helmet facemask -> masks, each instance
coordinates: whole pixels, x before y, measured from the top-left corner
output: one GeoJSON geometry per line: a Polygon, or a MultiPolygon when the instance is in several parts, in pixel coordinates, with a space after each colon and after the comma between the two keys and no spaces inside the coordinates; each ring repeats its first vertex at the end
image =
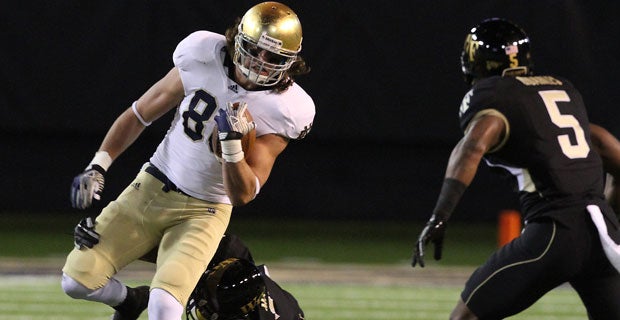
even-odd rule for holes
{"type": "Polygon", "coordinates": [[[297,52],[285,50],[281,48],[281,42],[277,39],[270,37],[265,33],[261,34],[259,40],[255,41],[243,33],[240,24],[238,33],[235,37],[235,51],[233,59],[234,64],[240,69],[243,75],[247,77],[249,81],[262,86],[272,86],[278,83],[282,78],[284,74],[292,65],[295,61],[297,56],[297,52]]]}
{"type": "Polygon", "coordinates": [[[302,35],[301,24],[297,16],[289,7],[277,2],[263,2],[252,7],[243,16],[238,26],[234,41],[234,47],[233,62],[250,82],[262,86],[274,86],[286,77],[286,72],[298,59],[297,55],[301,51],[302,35]]]}

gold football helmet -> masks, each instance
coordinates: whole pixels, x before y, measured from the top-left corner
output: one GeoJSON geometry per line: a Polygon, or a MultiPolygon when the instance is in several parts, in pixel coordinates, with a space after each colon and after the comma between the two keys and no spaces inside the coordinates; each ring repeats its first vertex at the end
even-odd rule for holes
{"type": "Polygon", "coordinates": [[[287,6],[277,2],[263,2],[252,7],[244,14],[238,27],[238,33],[235,39],[235,50],[233,61],[250,81],[262,86],[273,86],[281,80],[285,71],[291,67],[301,49],[302,35],[302,30],[300,22],[296,14],[287,6]]]}

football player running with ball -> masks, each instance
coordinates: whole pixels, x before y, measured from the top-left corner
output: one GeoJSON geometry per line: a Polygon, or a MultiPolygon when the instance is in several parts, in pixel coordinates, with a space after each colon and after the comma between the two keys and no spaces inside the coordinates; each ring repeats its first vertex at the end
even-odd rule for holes
{"type": "Polygon", "coordinates": [[[267,180],[276,159],[291,139],[301,139],[310,131],[315,113],[315,106],[310,96],[294,81],[294,77],[310,72],[301,56],[302,30],[298,16],[288,7],[278,2],[265,2],[253,6],[223,35],[207,31],[195,31],[180,42],[173,53],[174,67],[116,119],[86,170],[74,179],[71,190],[71,204],[77,208],[87,208],[102,193],[105,173],[116,158],[127,149],[150,123],[175,108],[175,116],[170,128],[152,156],[139,172],[134,180],[115,200],[108,204],[91,224],[100,236],[99,243],[92,248],[78,246],[69,253],[62,273],[62,288],[70,297],[104,303],[115,308],[114,319],[136,319],[147,306],[150,320],[181,318],[191,293],[216,251],[219,242],[227,228],[233,206],[242,206],[253,200],[267,180]],[[151,282],[149,300],[140,298],[149,287],[129,288],[113,277],[116,273],[158,245],[156,272],[151,282]],[[213,127],[217,126],[222,152],[221,160],[211,151],[209,140],[213,127]],[[242,136],[256,129],[256,141],[246,155],[241,146],[242,136]],[[243,112],[245,105],[254,120],[249,122],[243,112]],[[234,103],[240,103],[241,107],[233,108],[234,103]]]}
{"type": "Polygon", "coordinates": [[[576,88],[565,78],[547,75],[532,75],[529,38],[521,28],[504,19],[493,18],[482,21],[467,34],[462,57],[462,70],[472,88],[464,97],[459,114],[463,137],[453,150],[448,162],[444,182],[431,218],[419,236],[414,252],[412,264],[424,267],[425,247],[431,241],[434,245],[434,259],[440,259],[447,222],[466,188],[472,182],[481,160],[510,177],[519,193],[525,226],[520,236],[497,251],[470,276],[449,319],[502,319],[523,311],[553,289],[567,281],[577,291],[587,310],[590,319],[620,319],[620,279],[619,224],[615,214],[603,198],[604,170],[599,151],[608,170],[618,172],[620,160],[609,151],[616,148],[603,145],[618,140],[599,137],[601,130],[591,130],[583,100],[576,88]]]}

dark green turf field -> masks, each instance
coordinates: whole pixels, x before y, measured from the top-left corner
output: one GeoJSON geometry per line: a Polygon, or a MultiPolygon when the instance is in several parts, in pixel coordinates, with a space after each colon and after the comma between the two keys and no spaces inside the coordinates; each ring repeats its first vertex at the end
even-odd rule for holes
{"type": "MultiPolygon", "coordinates": [[[[494,224],[478,225],[458,224],[450,225],[444,251],[444,259],[439,262],[429,261],[425,269],[412,269],[408,266],[413,245],[422,225],[408,222],[299,221],[291,220],[266,221],[234,218],[228,231],[238,234],[250,248],[257,263],[266,263],[269,267],[273,278],[296,297],[306,314],[306,319],[317,320],[435,319],[446,319],[458,296],[465,279],[474,267],[483,262],[496,246],[496,233],[494,224]]],[[[109,319],[112,309],[106,306],[89,302],[72,300],[63,293],[59,284],[59,276],[64,257],[72,247],[71,231],[81,217],[64,214],[30,215],[1,214],[0,220],[0,320],[17,319],[109,319]]],[[[509,319],[586,319],[585,311],[574,291],[566,286],[553,291],[527,311],[509,319]]],[[[118,276],[130,284],[147,283],[152,271],[149,265],[140,263],[118,276]]]]}
{"type": "MultiPolygon", "coordinates": [[[[265,220],[233,217],[228,231],[238,235],[250,248],[255,258],[264,261],[275,261],[292,259],[333,263],[354,263],[375,264],[408,263],[417,236],[423,224],[409,222],[351,221],[303,221],[291,219],[265,220]]],[[[34,257],[65,256],[72,247],[72,231],[75,224],[80,220],[81,216],[65,214],[12,214],[0,213],[0,241],[3,245],[0,252],[0,256],[17,257],[34,257]]],[[[483,225],[454,224],[449,226],[442,265],[476,265],[485,260],[496,246],[496,235],[495,226],[491,224],[483,225]]]]}
{"type": "MultiPolygon", "coordinates": [[[[446,320],[461,287],[451,286],[410,286],[384,285],[305,283],[283,283],[282,285],[297,297],[306,315],[306,319],[313,320],[401,320],[405,319],[428,320],[446,320]]],[[[81,320],[85,319],[102,320],[110,318],[112,308],[91,302],[72,300],[62,293],[56,277],[14,277],[0,276],[0,320],[24,320],[29,319],[66,320],[81,320]]],[[[524,313],[509,319],[516,320],[570,320],[587,319],[585,312],[576,295],[572,291],[562,288],[553,291],[524,313]]],[[[144,313],[139,319],[148,319],[144,313]]]]}

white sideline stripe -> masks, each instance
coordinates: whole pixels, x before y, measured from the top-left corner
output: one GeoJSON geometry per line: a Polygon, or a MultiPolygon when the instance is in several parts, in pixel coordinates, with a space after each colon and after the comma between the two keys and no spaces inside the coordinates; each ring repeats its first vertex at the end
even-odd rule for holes
{"type": "MultiPolygon", "coordinates": [[[[63,314],[68,315],[79,315],[84,313],[83,310],[73,310],[71,303],[59,304],[50,304],[42,305],[31,302],[27,307],[29,313],[35,312],[47,315],[51,313],[63,314]]],[[[10,312],[23,312],[25,305],[21,304],[13,303],[8,304],[4,303],[0,303],[0,315],[9,313],[10,312]]],[[[101,313],[103,315],[107,315],[111,314],[112,309],[106,311],[101,313]]]]}
{"type": "Polygon", "coordinates": [[[0,283],[0,288],[10,286],[18,286],[24,284],[30,284],[53,283],[58,283],[60,287],[60,278],[61,280],[60,274],[55,276],[49,275],[0,275],[0,279],[2,280],[0,283]]]}
{"type": "MultiPolygon", "coordinates": [[[[26,316],[12,315],[8,316],[0,315],[0,320],[33,320],[32,316],[26,316]]],[[[66,320],[67,316],[66,315],[52,316],[45,314],[41,315],[41,319],[52,320],[66,320]]]]}

